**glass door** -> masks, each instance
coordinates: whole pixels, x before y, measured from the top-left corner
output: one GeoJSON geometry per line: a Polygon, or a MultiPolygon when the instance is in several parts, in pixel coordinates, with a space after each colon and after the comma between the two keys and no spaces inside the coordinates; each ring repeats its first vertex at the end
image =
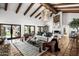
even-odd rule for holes
{"type": "Polygon", "coordinates": [[[38,26],[37,29],[37,33],[40,32],[44,32],[44,27],[42,26],[38,26]]]}
{"type": "Polygon", "coordinates": [[[40,32],[41,32],[41,27],[38,26],[37,29],[37,33],[40,32]]]}
{"type": "Polygon", "coordinates": [[[19,25],[12,25],[12,38],[20,38],[21,36],[21,26],[19,25]]]}
{"type": "Polygon", "coordinates": [[[34,35],[35,33],[35,26],[27,25],[25,25],[24,28],[24,33],[27,34],[34,35]]]}
{"type": "Polygon", "coordinates": [[[7,39],[11,38],[11,25],[6,25],[0,24],[0,38],[9,38],[7,39]]]}
{"type": "Polygon", "coordinates": [[[24,32],[25,34],[29,34],[29,26],[24,26],[24,32]]]}
{"type": "Polygon", "coordinates": [[[35,33],[35,26],[30,26],[30,31],[31,35],[34,35],[35,33]]]}

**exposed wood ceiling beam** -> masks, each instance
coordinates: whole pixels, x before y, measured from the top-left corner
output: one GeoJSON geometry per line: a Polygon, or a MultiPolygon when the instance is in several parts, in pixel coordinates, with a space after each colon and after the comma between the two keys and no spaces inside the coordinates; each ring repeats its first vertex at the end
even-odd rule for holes
{"type": "Polygon", "coordinates": [[[54,7],[57,9],[68,9],[79,8],[79,6],[69,6],[71,7],[67,6],[69,7],[54,7]]]}
{"type": "Polygon", "coordinates": [[[41,19],[41,17],[38,18],[41,19]]]}
{"type": "Polygon", "coordinates": [[[41,12],[34,17],[37,18],[41,13],[41,12]]]}
{"type": "Polygon", "coordinates": [[[54,6],[58,6],[67,5],[78,4],[79,4],[79,3],[61,3],[57,4],[51,4],[54,6]]]}
{"type": "Polygon", "coordinates": [[[5,3],[5,11],[7,11],[8,7],[8,3],[5,3]]]}
{"type": "Polygon", "coordinates": [[[27,13],[31,8],[34,4],[35,3],[31,3],[27,10],[24,12],[24,15],[28,14],[27,13]]]}
{"type": "Polygon", "coordinates": [[[60,7],[56,9],[59,11],[61,11],[65,13],[77,13],[78,12],[79,14],[79,6],[72,6],[68,7],[60,7]]]}
{"type": "Polygon", "coordinates": [[[19,4],[16,10],[16,13],[18,13],[22,5],[22,3],[19,3],[19,4]]]}
{"type": "Polygon", "coordinates": [[[72,9],[56,9],[59,11],[67,11],[72,10],[70,11],[79,10],[79,8],[74,8],[72,9]]]}
{"type": "Polygon", "coordinates": [[[51,4],[47,3],[43,3],[42,5],[44,6],[49,10],[56,14],[57,12],[53,7],[51,4]]]}
{"type": "Polygon", "coordinates": [[[29,16],[31,17],[43,6],[41,5],[29,16]]]}
{"type": "Polygon", "coordinates": [[[79,13],[79,10],[59,10],[62,11],[64,13],[79,13]]]}
{"type": "Polygon", "coordinates": [[[64,9],[57,9],[59,12],[61,10],[62,11],[73,10],[71,11],[78,10],[79,10],[79,8],[68,8],[64,9]]]}

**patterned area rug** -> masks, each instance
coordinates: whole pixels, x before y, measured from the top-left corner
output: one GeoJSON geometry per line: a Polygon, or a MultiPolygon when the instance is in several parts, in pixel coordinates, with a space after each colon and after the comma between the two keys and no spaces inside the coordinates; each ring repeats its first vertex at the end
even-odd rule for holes
{"type": "Polygon", "coordinates": [[[39,52],[39,48],[36,47],[26,42],[16,41],[13,43],[20,52],[25,56],[35,56],[39,55],[44,52],[43,50],[40,54],[39,52]]]}
{"type": "Polygon", "coordinates": [[[0,45],[0,56],[9,56],[10,54],[10,44],[3,44],[5,45],[0,45]]]}

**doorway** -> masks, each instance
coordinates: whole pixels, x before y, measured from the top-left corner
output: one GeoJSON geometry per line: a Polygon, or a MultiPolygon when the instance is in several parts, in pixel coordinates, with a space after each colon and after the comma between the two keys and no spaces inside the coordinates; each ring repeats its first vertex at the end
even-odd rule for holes
{"type": "Polygon", "coordinates": [[[21,26],[19,25],[12,25],[12,38],[20,38],[21,36],[21,26]]]}
{"type": "Polygon", "coordinates": [[[19,38],[21,37],[21,25],[17,25],[15,24],[16,25],[10,24],[0,24],[0,38],[10,39],[19,38]]]}
{"type": "Polygon", "coordinates": [[[4,25],[0,24],[0,37],[3,38],[11,38],[11,25],[4,25]]]}

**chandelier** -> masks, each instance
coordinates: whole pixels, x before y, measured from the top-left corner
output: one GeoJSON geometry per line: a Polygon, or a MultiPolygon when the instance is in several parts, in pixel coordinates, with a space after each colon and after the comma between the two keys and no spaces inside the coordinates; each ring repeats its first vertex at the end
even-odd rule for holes
{"type": "Polygon", "coordinates": [[[48,9],[45,9],[41,12],[42,16],[43,19],[42,20],[46,22],[49,20],[50,15],[50,11],[48,9]]]}

